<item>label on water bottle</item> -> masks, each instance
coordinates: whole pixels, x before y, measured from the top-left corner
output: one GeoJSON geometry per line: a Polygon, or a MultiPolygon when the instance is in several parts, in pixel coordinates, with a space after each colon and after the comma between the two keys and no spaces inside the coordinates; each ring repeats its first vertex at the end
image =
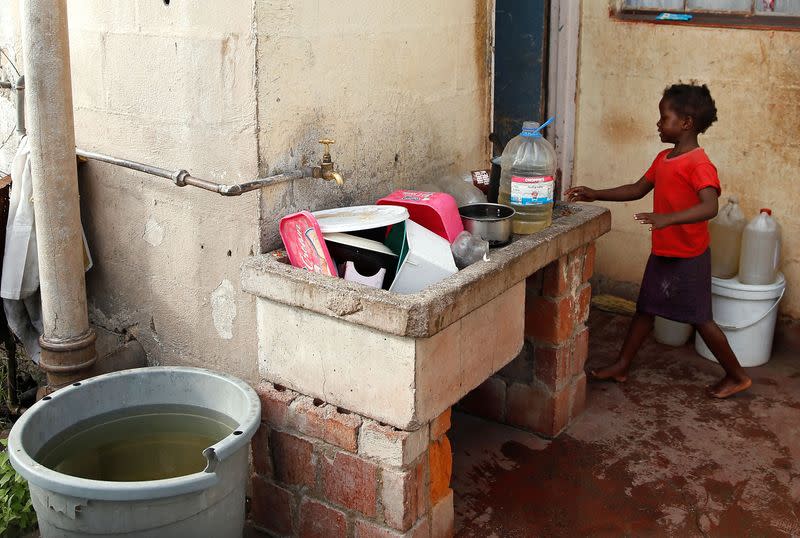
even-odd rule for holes
{"type": "Polygon", "coordinates": [[[520,206],[535,205],[543,205],[553,203],[554,193],[554,178],[551,176],[536,176],[532,177],[512,176],[511,181],[510,203],[520,206]]]}

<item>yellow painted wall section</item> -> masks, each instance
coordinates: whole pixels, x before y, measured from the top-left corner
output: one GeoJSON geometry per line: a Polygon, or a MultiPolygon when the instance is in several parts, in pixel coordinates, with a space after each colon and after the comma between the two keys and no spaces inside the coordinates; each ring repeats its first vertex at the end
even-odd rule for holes
{"type": "MultiPolygon", "coordinates": [[[[658,151],[667,147],[659,141],[657,130],[658,103],[666,85],[694,80],[708,85],[715,100],[719,119],[699,140],[718,169],[723,189],[720,207],[729,195],[737,195],[748,219],[754,217],[760,207],[770,207],[782,227],[783,246],[782,267],[788,282],[782,313],[800,319],[800,219],[796,210],[800,197],[797,180],[800,175],[800,75],[800,32],[709,28],[624,22],[612,18],[609,2],[587,1],[582,3],[576,145],[575,184],[604,188],[637,180],[646,171],[658,151]]],[[[650,247],[649,231],[633,220],[633,213],[651,210],[653,199],[649,196],[640,202],[609,204],[613,213],[613,230],[597,243],[597,273],[618,281],[639,282],[650,247]]]]}
{"type": "MultiPolygon", "coordinates": [[[[82,166],[80,174],[83,219],[95,266],[87,275],[90,318],[104,328],[131,334],[143,344],[152,363],[211,367],[254,381],[258,377],[254,298],[240,290],[239,268],[247,256],[279,245],[278,219],[291,211],[370,202],[398,187],[445,172],[468,171],[486,163],[488,151],[490,75],[487,60],[491,1],[442,0],[397,2],[289,0],[211,2],[104,0],[69,0],[69,15],[76,139],[78,147],[171,169],[185,168],[195,176],[230,183],[318,163],[323,149],[316,141],[326,135],[337,139],[331,153],[347,181],[345,188],[310,178],[229,199],[191,187],[178,188],[168,180],[94,162],[82,166]]],[[[18,1],[0,2],[0,45],[20,48],[18,1]]],[[[13,106],[9,93],[0,92],[0,127],[13,128],[13,106]]],[[[18,139],[13,137],[0,156],[0,169],[9,163],[18,139]]]]}

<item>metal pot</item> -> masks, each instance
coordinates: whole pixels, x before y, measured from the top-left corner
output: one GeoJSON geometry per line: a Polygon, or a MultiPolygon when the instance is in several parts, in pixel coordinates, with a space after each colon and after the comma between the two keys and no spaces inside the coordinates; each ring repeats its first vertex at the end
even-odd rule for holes
{"type": "Polygon", "coordinates": [[[498,247],[508,244],[512,237],[512,218],[515,213],[514,209],[506,205],[486,203],[478,203],[460,207],[459,211],[462,221],[465,230],[489,242],[490,247],[498,247]]]}

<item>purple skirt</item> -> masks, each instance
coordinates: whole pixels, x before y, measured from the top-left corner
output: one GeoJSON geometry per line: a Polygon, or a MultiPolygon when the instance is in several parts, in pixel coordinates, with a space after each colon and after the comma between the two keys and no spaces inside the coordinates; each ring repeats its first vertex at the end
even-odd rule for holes
{"type": "Polygon", "coordinates": [[[703,254],[692,258],[679,258],[650,255],[644,274],[637,304],[637,312],[660,316],[675,321],[693,324],[700,324],[713,319],[711,301],[711,265],[710,250],[706,250],[703,254]]]}

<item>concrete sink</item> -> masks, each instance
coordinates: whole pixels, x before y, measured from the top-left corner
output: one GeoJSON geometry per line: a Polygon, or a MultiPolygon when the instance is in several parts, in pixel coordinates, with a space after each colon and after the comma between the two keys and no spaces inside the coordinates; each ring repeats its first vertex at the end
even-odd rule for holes
{"type": "Polygon", "coordinates": [[[481,261],[419,292],[408,295],[396,294],[290,267],[277,251],[256,256],[245,262],[242,271],[242,289],[257,296],[258,354],[260,374],[264,379],[404,430],[413,430],[431,421],[517,356],[524,342],[526,278],[549,263],[604,234],[610,227],[610,211],[601,207],[564,204],[556,207],[553,225],[540,233],[516,237],[510,245],[490,251],[490,261],[481,261]]]}

